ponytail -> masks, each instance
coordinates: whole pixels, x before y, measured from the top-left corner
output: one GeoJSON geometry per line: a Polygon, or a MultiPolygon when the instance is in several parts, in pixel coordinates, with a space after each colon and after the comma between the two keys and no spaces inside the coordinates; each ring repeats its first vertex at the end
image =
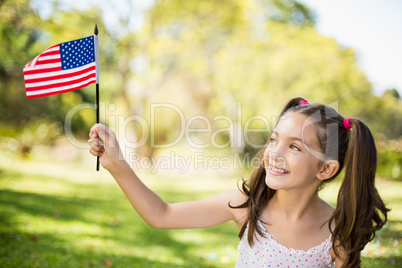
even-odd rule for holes
{"type": "Polygon", "coordinates": [[[333,250],[336,256],[344,261],[342,268],[351,267],[359,267],[360,263],[360,253],[364,248],[367,243],[373,240],[375,236],[375,232],[383,227],[387,220],[387,212],[390,210],[386,208],[375,187],[375,178],[377,163],[377,154],[373,136],[368,128],[364,123],[357,119],[350,120],[351,130],[348,130],[349,134],[349,142],[347,146],[344,167],[345,165],[345,177],[339,191],[336,208],[329,221],[329,227],[333,226],[332,237],[333,250]],[[344,249],[345,253],[341,255],[339,249],[344,249]]]}

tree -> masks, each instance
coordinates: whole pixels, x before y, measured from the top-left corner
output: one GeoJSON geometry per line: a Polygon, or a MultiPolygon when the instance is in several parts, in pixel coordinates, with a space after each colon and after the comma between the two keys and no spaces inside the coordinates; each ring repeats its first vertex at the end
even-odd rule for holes
{"type": "Polygon", "coordinates": [[[0,17],[2,18],[0,24],[0,56],[0,122],[11,124],[19,124],[34,114],[38,114],[43,113],[46,109],[46,99],[39,99],[31,101],[29,106],[26,98],[22,70],[23,66],[41,52],[41,48],[45,40],[41,38],[42,29],[41,31],[42,24],[38,15],[34,13],[29,4],[29,0],[18,0],[14,1],[2,1],[0,4],[0,17]]]}

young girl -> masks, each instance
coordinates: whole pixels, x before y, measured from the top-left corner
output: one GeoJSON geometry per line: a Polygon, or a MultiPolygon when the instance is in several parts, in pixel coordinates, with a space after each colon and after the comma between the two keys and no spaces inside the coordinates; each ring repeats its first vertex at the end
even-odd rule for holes
{"type": "Polygon", "coordinates": [[[169,204],[165,203],[157,194],[145,186],[124,160],[114,133],[105,126],[98,124],[91,129],[89,142],[91,155],[100,156],[101,165],[111,173],[139,215],[153,228],[198,228],[214,226],[232,220],[236,222],[240,231],[239,256],[235,267],[333,267],[335,261],[336,267],[360,267],[360,253],[368,242],[374,238],[375,234],[387,221],[387,210],[374,185],[377,160],[374,140],[368,127],[358,119],[345,119],[332,108],[321,104],[310,104],[302,98],[294,98],[286,104],[265,149],[260,152],[261,164],[254,172],[248,181],[243,181],[241,190],[230,190],[219,194],[207,200],[169,204]],[[318,197],[318,192],[322,185],[333,180],[345,168],[344,179],[340,188],[336,209],[318,197]]]}

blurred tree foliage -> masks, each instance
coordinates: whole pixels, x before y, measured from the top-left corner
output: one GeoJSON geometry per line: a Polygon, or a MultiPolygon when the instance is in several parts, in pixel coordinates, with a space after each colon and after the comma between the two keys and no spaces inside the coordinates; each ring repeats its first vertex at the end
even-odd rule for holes
{"type": "MultiPolygon", "coordinates": [[[[44,21],[31,9],[29,0],[18,0],[16,1],[2,1],[0,5],[0,37],[2,41],[0,45],[0,125],[10,125],[16,128],[20,125],[31,124],[30,119],[34,117],[46,117],[50,122],[54,121],[64,123],[66,115],[73,106],[86,102],[93,103],[95,98],[95,91],[93,85],[85,89],[65,94],[27,100],[25,94],[25,89],[23,75],[23,66],[52,45],[63,42],[91,35],[96,21],[100,20],[95,9],[90,10],[84,13],[76,10],[68,13],[56,9],[52,17],[44,21]],[[94,23],[88,23],[88,19],[94,21],[94,23]],[[83,28],[84,24],[88,28],[83,28]]],[[[95,116],[84,111],[74,115],[72,128],[74,132],[84,131],[86,135],[89,126],[95,122],[95,116]]],[[[107,69],[111,57],[108,49],[111,45],[105,41],[103,46],[106,53],[102,53],[101,62],[107,69]]],[[[108,89],[103,92],[107,97],[108,89]]],[[[105,39],[109,40],[106,34],[105,39]]]]}
{"type": "MultiPolygon", "coordinates": [[[[380,97],[373,95],[371,85],[357,65],[355,52],[350,48],[342,48],[334,40],[320,36],[313,27],[314,20],[308,8],[293,1],[185,1],[162,1],[147,13],[147,22],[137,37],[140,53],[135,60],[145,63],[146,68],[134,68],[135,79],[150,95],[148,102],[154,102],[164,100],[177,104],[190,115],[200,113],[210,116],[221,114],[229,115],[234,121],[242,126],[249,117],[258,114],[266,116],[277,114],[286,99],[296,96],[303,96],[311,100],[329,104],[335,102],[342,114],[349,117],[358,117],[367,122],[374,132],[384,132],[384,122],[390,126],[385,132],[386,138],[397,138],[401,136],[402,117],[400,97],[387,93],[380,97]],[[237,101],[242,101],[242,122],[238,122],[236,117],[238,110],[237,101]],[[148,81],[165,81],[153,91],[148,81]],[[168,81],[176,81],[173,86],[169,86],[168,81]],[[141,84],[141,78],[147,82],[141,84]]],[[[171,119],[166,119],[158,126],[166,139],[166,133],[172,133],[172,124],[179,119],[172,113],[171,119]]],[[[252,147],[244,143],[232,145],[241,147],[244,151],[253,151],[252,147]]],[[[263,133],[259,135],[263,137],[253,139],[263,143],[267,140],[263,133]]],[[[216,127],[221,127],[220,122],[216,122],[216,127]]]]}
{"type": "MultiPolygon", "coordinates": [[[[188,119],[196,115],[202,115],[208,118],[212,125],[212,132],[223,128],[227,130],[219,132],[214,138],[218,144],[224,145],[236,152],[254,153],[257,149],[250,145],[242,134],[248,119],[258,114],[267,118],[271,128],[275,121],[270,117],[277,114],[285,101],[293,96],[302,96],[310,100],[333,105],[345,116],[362,118],[369,126],[379,141],[387,144],[388,140],[400,140],[402,133],[402,110],[401,99],[396,89],[387,90],[382,96],[374,95],[369,81],[357,65],[354,49],[341,47],[332,39],[319,35],[314,27],[314,16],[306,6],[293,0],[218,1],[206,0],[188,1],[170,0],[158,1],[143,12],[143,24],[139,31],[131,31],[133,16],[123,16],[116,18],[120,26],[117,31],[99,24],[100,32],[101,100],[116,104],[116,113],[128,116],[132,114],[143,116],[149,123],[152,112],[156,115],[156,127],[145,132],[133,124],[122,127],[137,139],[146,138],[147,143],[139,149],[146,157],[155,154],[150,137],[152,133],[156,144],[167,144],[178,136],[182,123],[177,111],[166,109],[151,112],[151,103],[170,103],[178,107],[188,119]],[[231,121],[219,119],[218,115],[227,116],[231,121]]],[[[23,66],[48,47],[54,44],[90,35],[94,24],[102,21],[102,11],[115,8],[107,0],[99,1],[98,8],[83,10],[72,9],[63,11],[55,0],[52,15],[44,21],[29,7],[30,0],[0,1],[0,104],[0,124],[18,124],[28,122],[31,116],[45,114],[52,120],[63,122],[66,115],[73,106],[85,102],[93,103],[94,91],[91,87],[53,97],[26,100],[22,72],[23,66]]],[[[86,132],[95,119],[87,113],[77,113],[72,130],[86,132]]],[[[259,145],[266,143],[267,131],[250,133],[246,138],[259,145]]],[[[210,142],[211,136],[204,133],[191,133],[201,143],[210,142]]],[[[250,123],[250,128],[267,128],[263,120],[255,120],[250,123]]],[[[128,14],[139,14],[132,2],[128,1],[125,7],[128,14]]],[[[190,128],[205,128],[205,122],[195,119],[190,128]]],[[[388,160],[401,166],[400,158],[393,156],[388,160]]],[[[386,159],[389,146],[380,146],[386,159]]],[[[401,151],[395,150],[397,155],[401,155],[401,151]]]]}
{"type": "Polygon", "coordinates": [[[32,115],[43,113],[47,110],[44,104],[48,101],[44,99],[35,100],[28,105],[26,101],[24,83],[22,73],[22,67],[42,51],[40,30],[42,23],[38,15],[33,12],[29,6],[29,0],[17,0],[15,1],[1,1],[0,4],[0,100],[0,122],[11,124],[18,124],[26,120],[32,115]]]}

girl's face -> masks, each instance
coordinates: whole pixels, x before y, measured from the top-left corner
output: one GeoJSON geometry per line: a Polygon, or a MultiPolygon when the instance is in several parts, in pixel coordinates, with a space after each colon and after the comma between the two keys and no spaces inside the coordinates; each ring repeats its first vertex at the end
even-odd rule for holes
{"type": "Polygon", "coordinates": [[[266,184],[272,189],[277,190],[284,189],[288,190],[293,189],[300,189],[308,187],[319,187],[320,181],[316,176],[320,169],[322,162],[310,152],[315,151],[319,153],[320,149],[317,131],[306,116],[295,112],[288,112],[280,119],[270,138],[269,143],[264,153],[264,164],[266,172],[266,184]]]}

